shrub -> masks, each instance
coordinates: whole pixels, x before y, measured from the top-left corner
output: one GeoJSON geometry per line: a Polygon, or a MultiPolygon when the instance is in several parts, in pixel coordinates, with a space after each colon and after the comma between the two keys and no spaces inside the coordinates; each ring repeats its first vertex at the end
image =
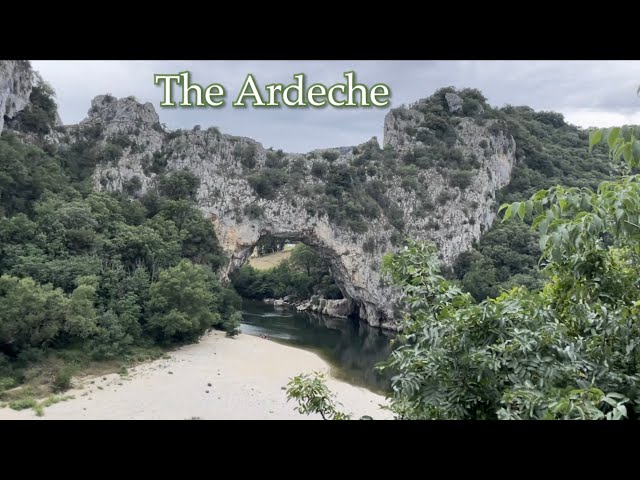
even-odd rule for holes
{"type": "Polygon", "coordinates": [[[188,199],[195,200],[200,184],[200,179],[192,173],[186,170],[181,170],[165,175],[160,178],[159,187],[161,194],[173,200],[188,199]]]}
{"type": "Polygon", "coordinates": [[[72,369],[69,367],[64,367],[59,370],[56,373],[52,384],[55,391],[63,391],[67,390],[71,388],[73,373],[72,369]]]}
{"type": "Polygon", "coordinates": [[[251,219],[255,219],[262,218],[264,215],[264,211],[262,207],[256,204],[251,203],[253,204],[249,204],[244,207],[244,214],[250,218],[251,219]]]}
{"type": "Polygon", "coordinates": [[[265,166],[268,168],[280,168],[284,167],[285,163],[284,159],[285,155],[283,151],[281,150],[274,151],[270,149],[266,153],[266,159],[265,166]]]}
{"type": "Polygon", "coordinates": [[[134,176],[128,179],[123,182],[123,191],[127,194],[131,196],[137,195],[140,191],[142,187],[142,182],[138,176],[134,176]]]}
{"type": "Polygon", "coordinates": [[[133,143],[126,134],[115,134],[108,138],[109,143],[117,146],[121,148],[122,149],[129,147],[131,147],[133,143]]]}
{"type": "Polygon", "coordinates": [[[234,148],[234,153],[239,159],[242,166],[248,169],[253,169],[257,164],[257,149],[256,144],[252,143],[237,143],[234,148]]]}
{"type": "Polygon", "coordinates": [[[442,190],[439,194],[436,200],[440,205],[444,205],[446,203],[450,200],[455,199],[458,195],[454,192],[449,191],[445,190],[442,190]]]}
{"type": "Polygon", "coordinates": [[[404,212],[397,205],[393,205],[386,213],[386,215],[392,225],[397,229],[401,231],[405,228],[404,212]]]}
{"type": "Polygon", "coordinates": [[[226,337],[234,337],[240,333],[240,328],[241,324],[242,316],[241,312],[237,311],[232,313],[228,319],[224,322],[223,327],[226,332],[226,337]]]}
{"type": "Polygon", "coordinates": [[[8,377],[0,377],[0,394],[3,392],[12,388],[16,385],[16,382],[14,378],[8,377]]]}
{"type": "Polygon", "coordinates": [[[368,225],[365,221],[359,220],[350,220],[352,221],[348,221],[348,226],[350,229],[356,233],[366,233],[368,230],[368,225]]]}
{"type": "Polygon", "coordinates": [[[38,403],[33,397],[27,397],[12,401],[8,404],[10,408],[18,411],[37,407],[38,403]]]}
{"type": "Polygon", "coordinates": [[[254,174],[248,177],[248,181],[258,196],[267,199],[274,199],[277,193],[277,189],[286,184],[287,180],[285,172],[275,169],[264,169],[259,173],[254,174]]]}
{"type": "Polygon", "coordinates": [[[462,109],[464,115],[469,116],[473,116],[479,114],[482,110],[482,105],[476,100],[472,98],[468,97],[464,99],[462,109]]]}
{"type": "Polygon", "coordinates": [[[403,237],[402,236],[398,231],[393,231],[390,237],[390,241],[392,245],[396,246],[396,247],[401,245],[403,241],[403,237]]]}
{"type": "Polygon", "coordinates": [[[472,184],[474,177],[474,172],[465,170],[458,170],[450,173],[449,180],[449,186],[454,188],[457,187],[463,190],[472,184]]]}
{"type": "Polygon", "coordinates": [[[312,165],[311,171],[312,175],[317,176],[315,177],[321,178],[325,176],[328,170],[328,169],[327,165],[323,162],[319,161],[314,161],[312,165]]]}
{"type": "Polygon", "coordinates": [[[401,185],[402,188],[408,191],[411,190],[418,190],[418,183],[415,177],[406,177],[408,178],[403,178],[401,185]]]}
{"type": "Polygon", "coordinates": [[[363,251],[367,253],[373,253],[375,249],[376,245],[375,239],[373,237],[369,237],[363,244],[363,251]]]}
{"type": "Polygon", "coordinates": [[[333,162],[339,157],[339,153],[337,151],[331,150],[325,150],[321,155],[323,158],[329,162],[333,162]]]}

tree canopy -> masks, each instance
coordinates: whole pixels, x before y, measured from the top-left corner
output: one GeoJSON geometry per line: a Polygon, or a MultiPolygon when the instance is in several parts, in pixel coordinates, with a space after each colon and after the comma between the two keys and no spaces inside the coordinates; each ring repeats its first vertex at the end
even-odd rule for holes
{"type": "Polygon", "coordinates": [[[640,162],[640,144],[632,132],[613,129],[591,134],[591,146],[605,137],[610,148],[612,162],[622,174],[613,180],[602,182],[596,189],[558,186],[535,193],[529,200],[502,205],[503,220],[531,218],[533,227],[539,233],[545,283],[539,292],[518,286],[477,304],[468,293],[441,277],[435,245],[411,242],[401,253],[385,257],[384,268],[391,280],[403,291],[406,307],[402,344],[382,368],[395,368],[400,372],[393,379],[392,409],[400,418],[511,419],[608,419],[637,418],[640,411],[640,300],[640,261],[640,177],[633,173],[640,162]]]}

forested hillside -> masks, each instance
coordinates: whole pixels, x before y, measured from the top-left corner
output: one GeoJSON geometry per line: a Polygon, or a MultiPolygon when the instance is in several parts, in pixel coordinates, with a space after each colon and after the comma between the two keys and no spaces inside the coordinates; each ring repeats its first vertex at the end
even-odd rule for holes
{"type": "Polygon", "coordinates": [[[56,115],[56,106],[49,87],[41,83],[32,90],[30,105],[11,122],[14,132],[5,129],[0,139],[0,391],[35,376],[57,379],[58,387],[64,387],[75,368],[93,359],[125,358],[155,346],[194,341],[208,328],[220,327],[233,334],[239,324],[240,299],[233,290],[222,285],[214,271],[226,262],[210,222],[205,219],[192,198],[199,179],[183,172],[168,174],[161,179],[159,190],[134,200],[125,194],[97,193],[90,188],[89,178],[96,163],[109,157],[117,147],[117,139],[103,146],[91,141],[91,132],[64,145],[45,141],[44,136],[50,132],[56,115]]]}
{"type": "MultiPolygon", "coordinates": [[[[598,146],[590,155],[587,150],[589,133],[565,122],[561,114],[553,112],[537,112],[526,106],[493,109],[485,103],[483,117],[499,119],[498,126],[515,139],[517,163],[514,167],[509,185],[500,191],[496,197],[498,203],[526,200],[537,191],[556,185],[596,188],[600,182],[611,178],[611,166],[607,158],[605,146],[598,146]]],[[[541,277],[537,267],[541,252],[538,244],[539,234],[531,230],[527,224],[495,222],[471,250],[460,255],[455,263],[452,277],[460,281],[465,289],[478,300],[497,296],[501,290],[517,285],[524,285],[535,288],[541,286],[541,277]]]]}

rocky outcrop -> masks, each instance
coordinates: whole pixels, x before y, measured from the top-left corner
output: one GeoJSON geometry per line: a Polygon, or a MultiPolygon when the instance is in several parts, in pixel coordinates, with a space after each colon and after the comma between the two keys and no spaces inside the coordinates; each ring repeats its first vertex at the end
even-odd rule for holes
{"type": "Polygon", "coordinates": [[[0,60],[0,133],[2,132],[4,125],[5,118],[12,118],[28,104],[32,88],[32,82],[33,74],[30,65],[28,61],[5,60],[0,60]]]}
{"type": "Polygon", "coordinates": [[[356,311],[356,305],[353,300],[347,298],[339,299],[335,299],[313,298],[314,299],[304,301],[298,304],[295,308],[299,311],[308,311],[336,318],[350,318],[356,311]]]}
{"type": "MultiPolygon", "coordinates": [[[[346,300],[341,303],[327,301],[323,308],[327,314],[347,316],[354,311],[371,325],[394,329],[396,325],[393,320],[399,293],[386,285],[379,270],[383,254],[397,249],[402,236],[433,240],[439,245],[443,261],[449,263],[470,246],[493,221],[496,191],[508,183],[515,158],[515,141],[487,122],[461,117],[455,119],[455,148],[461,156],[474,158],[470,184],[463,188],[450,186],[446,168],[420,168],[410,179],[427,187],[420,194],[404,185],[405,177],[364,170],[365,182],[374,181],[383,182],[385,199],[397,205],[395,222],[383,214],[366,222],[366,231],[358,231],[336,222],[313,208],[314,191],[325,188],[327,182],[311,172],[314,164],[354,166],[363,160],[357,153],[368,149],[381,151],[376,138],[356,148],[343,148],[301,154],[274,154],[252,139],[222,134],[216,129],[167,132],[161,126],[151,104],[142,105],[131,98],[121,99],[100,96],[93,100],[88,119],[73,129],[77,132],[85,128],[102,129],[101,143],[116,135],[125,135],[131,143],[116,162],[100,163],[93,177],[97,189],[124,190],[135,178],[136,196],[156,187],[160,173],[187,169],[201,180],[197,197],[201,210],[213,223],[220,242],[231,259],[223,276],[246,263],[260,237],[267,235],[304,242],[330,261],[332,273],[346,300]],[[268,195],[258,195],[254,181],[263,167],[276,161],[285,176],[298,178],[297,183],[276,188],[268,195]],[[402,233],[397,230],[398,222],[404,225],[402,233]]],[[[384,126],[385,153],[392,156],[390,161],[400,163],[406,152],[426,142],[420,139],[432,135],[431,129],[424,125],[425,114],[414,106],[394,110],[386,116],[384,126]]]]}
{"type": "Polygon", "coordinates": [[[140,133],[143,127],[153,127],[159,124],[159,118],[157,113],[151,103],[140,104],[134,97],[130,97],[118,99],[110,95],[101,95],[94,98],[91,103],[91,107],[88,113],[88,117],[80,123],[84,125],[92,125],[99,124],[104,126],[106,135],[121,133],[130,133],[130,128],[132,124],[141,128],[140,133]]]}
{"type": "Polygon", "coordinates": [[[448,108],[451,113],[454,113],[462,111],[464,102],[461,97],[454,93],[446,93],[445,98],[448,105],[448,108]]]}
{"type": "Polygon", "coordinates": [[[344,299],[334,300],[321,299],[319,302],[318,312],[322,314],[333,317],[347,318],[354,313],[354,303],[351,299],[345,298],[344,299]]]}

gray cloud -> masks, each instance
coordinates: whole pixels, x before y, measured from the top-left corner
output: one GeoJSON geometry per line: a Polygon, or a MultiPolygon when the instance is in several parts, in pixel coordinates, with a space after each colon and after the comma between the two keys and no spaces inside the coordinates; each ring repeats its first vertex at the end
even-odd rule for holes
{"type": "Polygon", "coordinates": [[[301,152],[323,147],[359,144],[376,135],[381,142],[384,116],[389,109],[237,109],[230,106],[247,73],[253,73],[259,85],[276,82],[292,83],[294,73],[305,73],[309,84],[319,82],[327,85],[344,82],[343,71],[355,70],[359,82],[369,85],[382,82],[390,86],[392,93],[392,108],[428,96],[442,86],[471,87],[480,89],[493,105],[528,105],[536,109],[560,111],[571,122],[581,126],[608,126],[617,122],[640,122],[640,99],[635,94],[640,81],[640,61],[287,61],[33,61],[33,65],[56,90],[62,119],[66,123],[76,123],[84,118],[95,95],[110,93],[118,97],[134,95],[140,100],[154,104],[163,122],[171,128],[190,128],[198,123],[201,127],[218,126],[223,132],[255,138],[266,146],[301,152]],[[215,82],[225,85],[228,103],[222,109],[164,109],[159,106],[162,95],[161,88],[153,85],[153,73],[176,73],[185,70],[192,72],[192,80],[202,85],[215,82]]]}

